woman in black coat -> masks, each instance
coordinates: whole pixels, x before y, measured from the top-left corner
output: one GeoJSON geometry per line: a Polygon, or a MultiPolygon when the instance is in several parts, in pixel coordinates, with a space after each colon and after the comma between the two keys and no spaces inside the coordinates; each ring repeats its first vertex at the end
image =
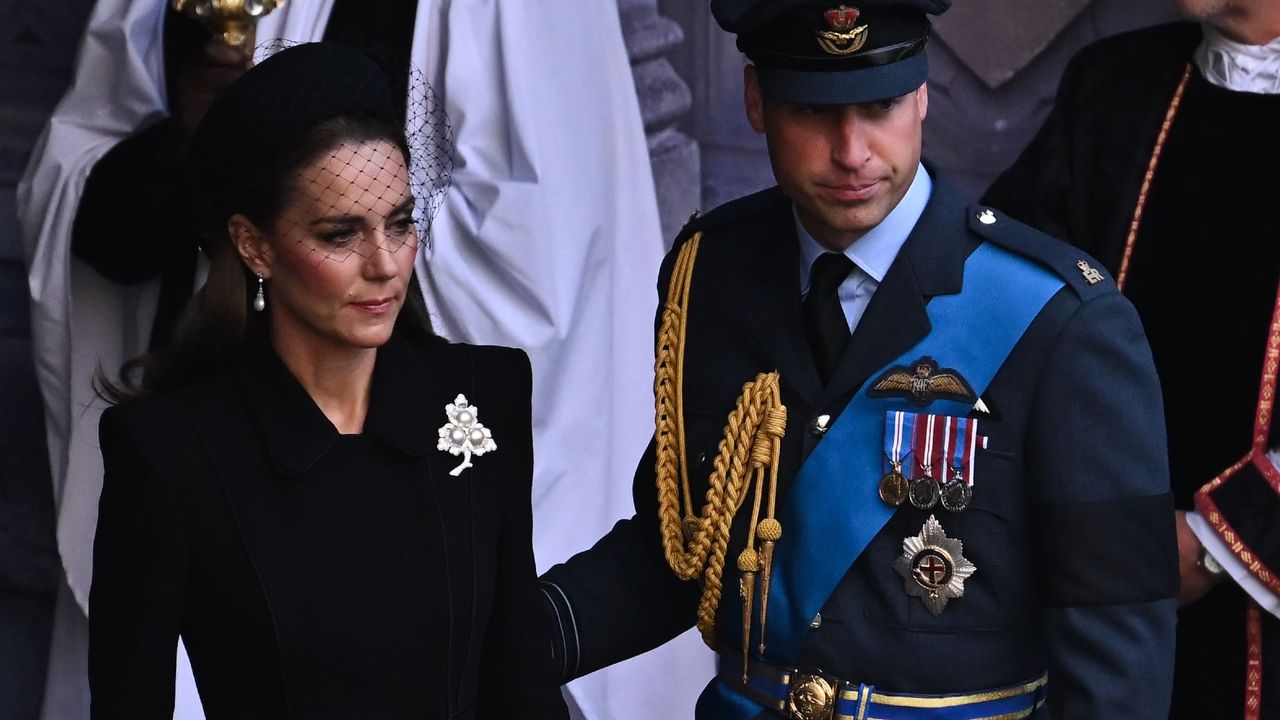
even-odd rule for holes
{"type": "Polygon", "coordinates": [[[354,51],[315,43],[285,50],[245,73],[212,107],[194,137],[194,168],[221,235],[207,244],[211,276],[169,350],[139,362],[142,383],[107,388],[120,403],[103,414],[100,431],[105,467],[90,605],[90,680],[94,718],[171,718],[178,636],[187,647],[207,718],[561,718],[567,715],[548,662],[550,645],[538,602],[531,542],[531,383],[528,359],[517,350],[450,344],[432,335],[412,271],[419,244],[413,193],[426,170],[404,139],[386,79],[375,65],[354,51]]]}

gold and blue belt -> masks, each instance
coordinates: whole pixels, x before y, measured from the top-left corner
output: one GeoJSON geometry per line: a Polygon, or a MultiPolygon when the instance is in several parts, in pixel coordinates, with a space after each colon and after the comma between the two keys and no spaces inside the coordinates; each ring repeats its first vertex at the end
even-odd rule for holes
{"type": "Polygon", "coordinates": [[[844,681],[821,673],[779,668],[763,661],[752,660],[744,677],[740,658],[720,654],[719,671],[720,680],[752,700],[793,720],[1017,720],[1029,717],[1045,702],[1046,674],[1028,682],[978,693],[939,695],[896,694],[883,692],[871,686],[844,681]]]}

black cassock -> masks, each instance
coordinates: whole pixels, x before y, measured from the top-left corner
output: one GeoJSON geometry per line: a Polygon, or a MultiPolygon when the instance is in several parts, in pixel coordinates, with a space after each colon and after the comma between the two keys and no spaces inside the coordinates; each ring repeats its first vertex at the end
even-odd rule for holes
{"type": "MultiPolygon", "coordinates": [[[[1226,476],[1210,495],[1224,517],[1218,532],[1234,532],[1240,543],[1235,550],[1252,552],[1255,573],[1277,593],[1280,585],[1280,484],[1250,467],[1225,473],[1251,450],[1260,383],[1280,276],[1280,233],[1274,220],[1280,195],[1280,96],[1235,92],[1212,85],[1190,63],[1202,36],[1199,26],[1180,22],[1106,39],[1082,51],[1067,68],[1053,113],[1027,150],[987,193],[986,201],[1017,218],[1075,243],[1119,274],[1143,180],[1172,100],[1189,66],[1191,70],[1152,179],[1128,265],[1125,291],[1140,313],[1162,381],[1168,428],[1171,478],[1179,508],[1192,509],[1196,492],[1218,476],[1226,476]]],[[[1280,718],[1280,620],[1254,608],[1255,637],[1247,638],[1249,597],[1234,583],[1226,583],[1180,613],[1173,718],[1245,718],[1247,652],[1262,652],[1261,675],[1251,683],[1261,698],[1261,718],[1280,718]]],[[[1278,445],[1274,423],[1266,447],[1278,445]]]]}

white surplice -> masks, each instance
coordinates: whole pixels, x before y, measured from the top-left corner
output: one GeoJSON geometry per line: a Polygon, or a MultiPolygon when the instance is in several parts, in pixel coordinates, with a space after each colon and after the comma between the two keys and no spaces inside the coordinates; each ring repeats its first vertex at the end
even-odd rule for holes
{"type": "MultiPolygon", "coordinates": [[[[536,551],[541,570],[592,543],[630,510],[630,476],[652,432],[652,319],[657,300],[654,284],[663,246],[644,134],[615,4],[564,0],[419,0],[412,60],[445,99],[456,140],[454,179],[418,267],[437,331],[455,340],[516,346],[530,353],[534,369],[536,551]]],[[[78,60],[76,79],[51,119],[18,192],[30,276],[36,368],[45,404],[58,515],[58,541],[67,580],[60,602],[44,717],[65,720],[87,718],[83,655],[92,545],[102,468],[97,446],[97,421],[102,408],[89,383],[98,366],[111,369],[146,348],[159,285],[114,286],[70,257],[70,229],[86,177],[96,162],[119,141],[166,114],[162,49],[163,3],[155,0],[98,0],[78,60]]],[[[643,657],[571,684],[574,703],[586,718],[632,719],[687,716],[712,670],[711,658],[693,634],[643,657]]],[[[262,22],[258,39],[319,40],[333,0],[294,0],[262,22]]],[[[198,718],[202,715],[184,656],[180,661],[177,718],[198,718]]]]}

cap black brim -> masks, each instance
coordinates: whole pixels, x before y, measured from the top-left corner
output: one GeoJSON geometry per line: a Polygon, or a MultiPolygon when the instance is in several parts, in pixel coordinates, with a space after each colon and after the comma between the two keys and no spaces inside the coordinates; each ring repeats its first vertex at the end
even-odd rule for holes
{"type": "Polygon", "coordinates": [[[756,66],[756,71],[765,99],[787,103],[813,105],[840,105],[869,103],[898,97],[910,93],[924,84],[928,76],[927,55],[922,52],[897,62],[870,68],[841,71],[806,71],[756,66]]]}

